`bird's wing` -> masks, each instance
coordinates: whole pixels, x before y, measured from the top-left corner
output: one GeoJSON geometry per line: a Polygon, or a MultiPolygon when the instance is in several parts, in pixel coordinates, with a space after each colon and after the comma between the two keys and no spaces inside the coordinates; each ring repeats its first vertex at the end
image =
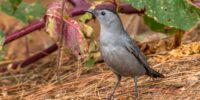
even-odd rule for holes
{"type": "Polygon", "coordinates": [[[146,74],[152,77],[162,77],[163,79],[164,75],[161,74],[154,70],[150,68],[147,62],[147,60],[143,53],[141,52],[139,48],[130,38],[125,38],[129,40],[124,41],[125,43],[125,47],[127,50],[129,52],[134,55],[143,66],[146,70],[148,72],[146,74]]]}
{"type": "Polygon", "coordinates": [[[150,67],[149,66],[147,62],[147,59],[146,58],[140,50],[138,46],[131,40],[129,38],[128,42],[124,43],[127,45],[125,45],[127,50],[137,58],[140,62],[142,64],[146,67],[150,67]]]}

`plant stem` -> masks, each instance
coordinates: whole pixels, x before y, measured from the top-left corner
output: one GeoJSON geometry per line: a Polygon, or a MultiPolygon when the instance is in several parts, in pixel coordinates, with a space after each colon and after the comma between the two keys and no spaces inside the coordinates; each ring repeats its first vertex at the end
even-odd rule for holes
{"type": "Polygon", "coordinates": [[[5,45],[19,38],[31,33],[32,32],[42,28],[45,26],[45,22],[42,18],[41,20],[39,20],[31,24],[30,24],[27,26],[17,31],[6,36],[6,41],[5,39],[4,45],[5,45]]]}
{"type": "Polygon", "coordinates": [[[58,49],[58,48],[57,44],[53,44],[53,45],[46,49],[34,55],[29,57],[24,60],[12,63],[13,64],[5,65],[0,67],[0,73],[2,73],[6,72],[10,70],[15,70],[20,68],[18,67],[22,67],[22,68],[27,66],[28,65],[29,65],[45,57],[58,49]],[[9,65],[9,69],[8,67],[9,65]]]}
{"type": "Polygon", "coordinates": [[[62,0],[63,5],[62,3],[61,14],[61,24],[60,31],[61,33],[59,37],[59,46],[58,50],[57,63],[57,67],[56,65],[57,69],[56,78],[58,82],[59,84],[60,82],[60,77],[59,79],[60,73],[60,69],[62,65],[62,55],[63,51],[62,53],[63,46],[64,34],[64,25],[65,27],[64,18],[64,12],[65,0],[62,0]]]}

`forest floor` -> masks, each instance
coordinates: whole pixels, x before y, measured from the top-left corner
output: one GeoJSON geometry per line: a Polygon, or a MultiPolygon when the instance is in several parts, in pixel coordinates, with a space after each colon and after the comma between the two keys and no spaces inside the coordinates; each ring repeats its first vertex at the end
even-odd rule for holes
{"type": "MultiPolygon", "coordinates": [[[[18,69],[19,72],[15,73],[10,72],[5,74],[0,74],[0,100],[102,100],[109,96],[116,81],[116,77],[107,66],[104,62],[96,63],[92,69],[87,69],[83,67],[82,61],[77,60],[74,56],[64,53],[62,61],[63,64],[59,72],[61,75],[57,79],[56,65],[57,53],[55,52],[47,57],[25,68],[18,69]]],[[[163,49],[168,47],[167,43],[172,41],[170,40],[164,40],[168,42],[161,42],[157,41],[153,43],[150,42],[144,43],[139,47],[143,48],[147,43],[149,48],[154,47],[151,51],[157,51],[151,55],[148,50],[147,56],[150,67],[161,73],[165,75],[165,78],[153,79],[147,76],[142,76],[138,79],[139,91],[139,99],[144,100],[200,100],[200,44],[199,40],[191,42],[184,44],[177,48],[169,50],[163,49]]],[[[128,77],[123,77],[119,87],[117,89],[115,95],[115,100],[132,100],[133,94],[134,84],[132,79],[128,77]]],[[[7,55],[10,56],[6,58],[7,60],[0,62],[0,66],[6,62],[13,62],[25,58],[20,55],[24,55],[25,50],[24,47],[24,37],[16,42],[9,45],[7,55]],[[15,60],[12,56],[14,55],[18,57],[15,60]]],[[[49,46],[48,42],[52,39],[42,39],[49,36],[45,35],[38,31],[30,36],[28,36],[31,40],[36,42],[31,44],[31,48],[30,52],[38,51],[42,48],[49,46]]],[[[22,28],[25,24],[20,23],[14,19],[9,17],[4,14],[0,13],[0,16],[5,19],[0,19],[0,28],[3,27],[4,31],[9,32],[22,28]],[[10,22],[5,21],[9,20],[10,22]]],[[[32,0],[26,0],[29,1],[34,1],[32,0]]],[[[52,0],[48,0],[49,2],[52,0]]]]}
{"type": "MultiPolygon", "coordinates": [[[[63,65],[60,72],[62,76],[59,76],[60,81],[58,83],[56,76],[56,53],[55,53],[38,62],[33,64],[27,68],[21,69],[20,74],[13,74],[11,73],[2,75],[0,78],[0,88],[1,92],[0,96],[0,100],[54,100],[52,99],[61,100],[100,100],[104,99],[110,94],[113,87],[116,81],[116,77],[107,67],[106,63],[97,63],[92,69],[88,70],[84,68],[80,61],[77,61],[74,56],[70,56],[65,54],[62,61],[63,65]]],[[[185,45],[182,45],[179,47],[163,54],[159,54],[149,55],[148,61],[151,67],[165,75],[165,78],[153,79],[147,76],[141,76],[138,81],[139,89],[139,95],[142,100],[200,100],[200,42],[193,42],[185,45]]],[[[133,79],[124,77],[121,82],[120,87],[118,87],[115,94],[115,98],[118,98],[120,100],[132,100],[134,86],[133,79]]]]}

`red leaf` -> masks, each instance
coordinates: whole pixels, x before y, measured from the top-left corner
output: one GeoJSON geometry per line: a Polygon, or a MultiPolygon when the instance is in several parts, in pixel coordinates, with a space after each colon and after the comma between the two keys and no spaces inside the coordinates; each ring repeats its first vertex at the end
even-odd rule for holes
{"type": "Polygon", "coordinates": [[[188,2],[198,8],[200,8],[200,1],[198,0],[187,0],[188,2]]]}
{"type": "MultiPolygon", "coordinates": [[[[80,26],[78,22],[69,17],[66,17],[64,20],[65,25],[64,30],[64,36],[65,46],[72,51],[73,54],[77,56],[83,53],[87,47],[85,39],[81,31],[80,30],[80,26]]],[[[56,1],[52,3],[49,7],[45,16],[46,24],[46,30],[51,36],[60,35],[61,20],[61,16],[60,12],[62,3],[61,0],[56,1]]],[[[68,9],[66,8],[63,10],[68,11],[68,9]]]]}

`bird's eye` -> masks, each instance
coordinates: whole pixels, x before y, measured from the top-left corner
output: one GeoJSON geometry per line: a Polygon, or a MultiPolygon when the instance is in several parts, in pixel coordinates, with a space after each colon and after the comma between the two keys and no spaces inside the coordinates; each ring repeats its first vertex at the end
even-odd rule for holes
{"type": "Polygon", "coordinates": [[[101,13],[101,15],[105,15],[106,14],[103,10],[101,13]]]}

